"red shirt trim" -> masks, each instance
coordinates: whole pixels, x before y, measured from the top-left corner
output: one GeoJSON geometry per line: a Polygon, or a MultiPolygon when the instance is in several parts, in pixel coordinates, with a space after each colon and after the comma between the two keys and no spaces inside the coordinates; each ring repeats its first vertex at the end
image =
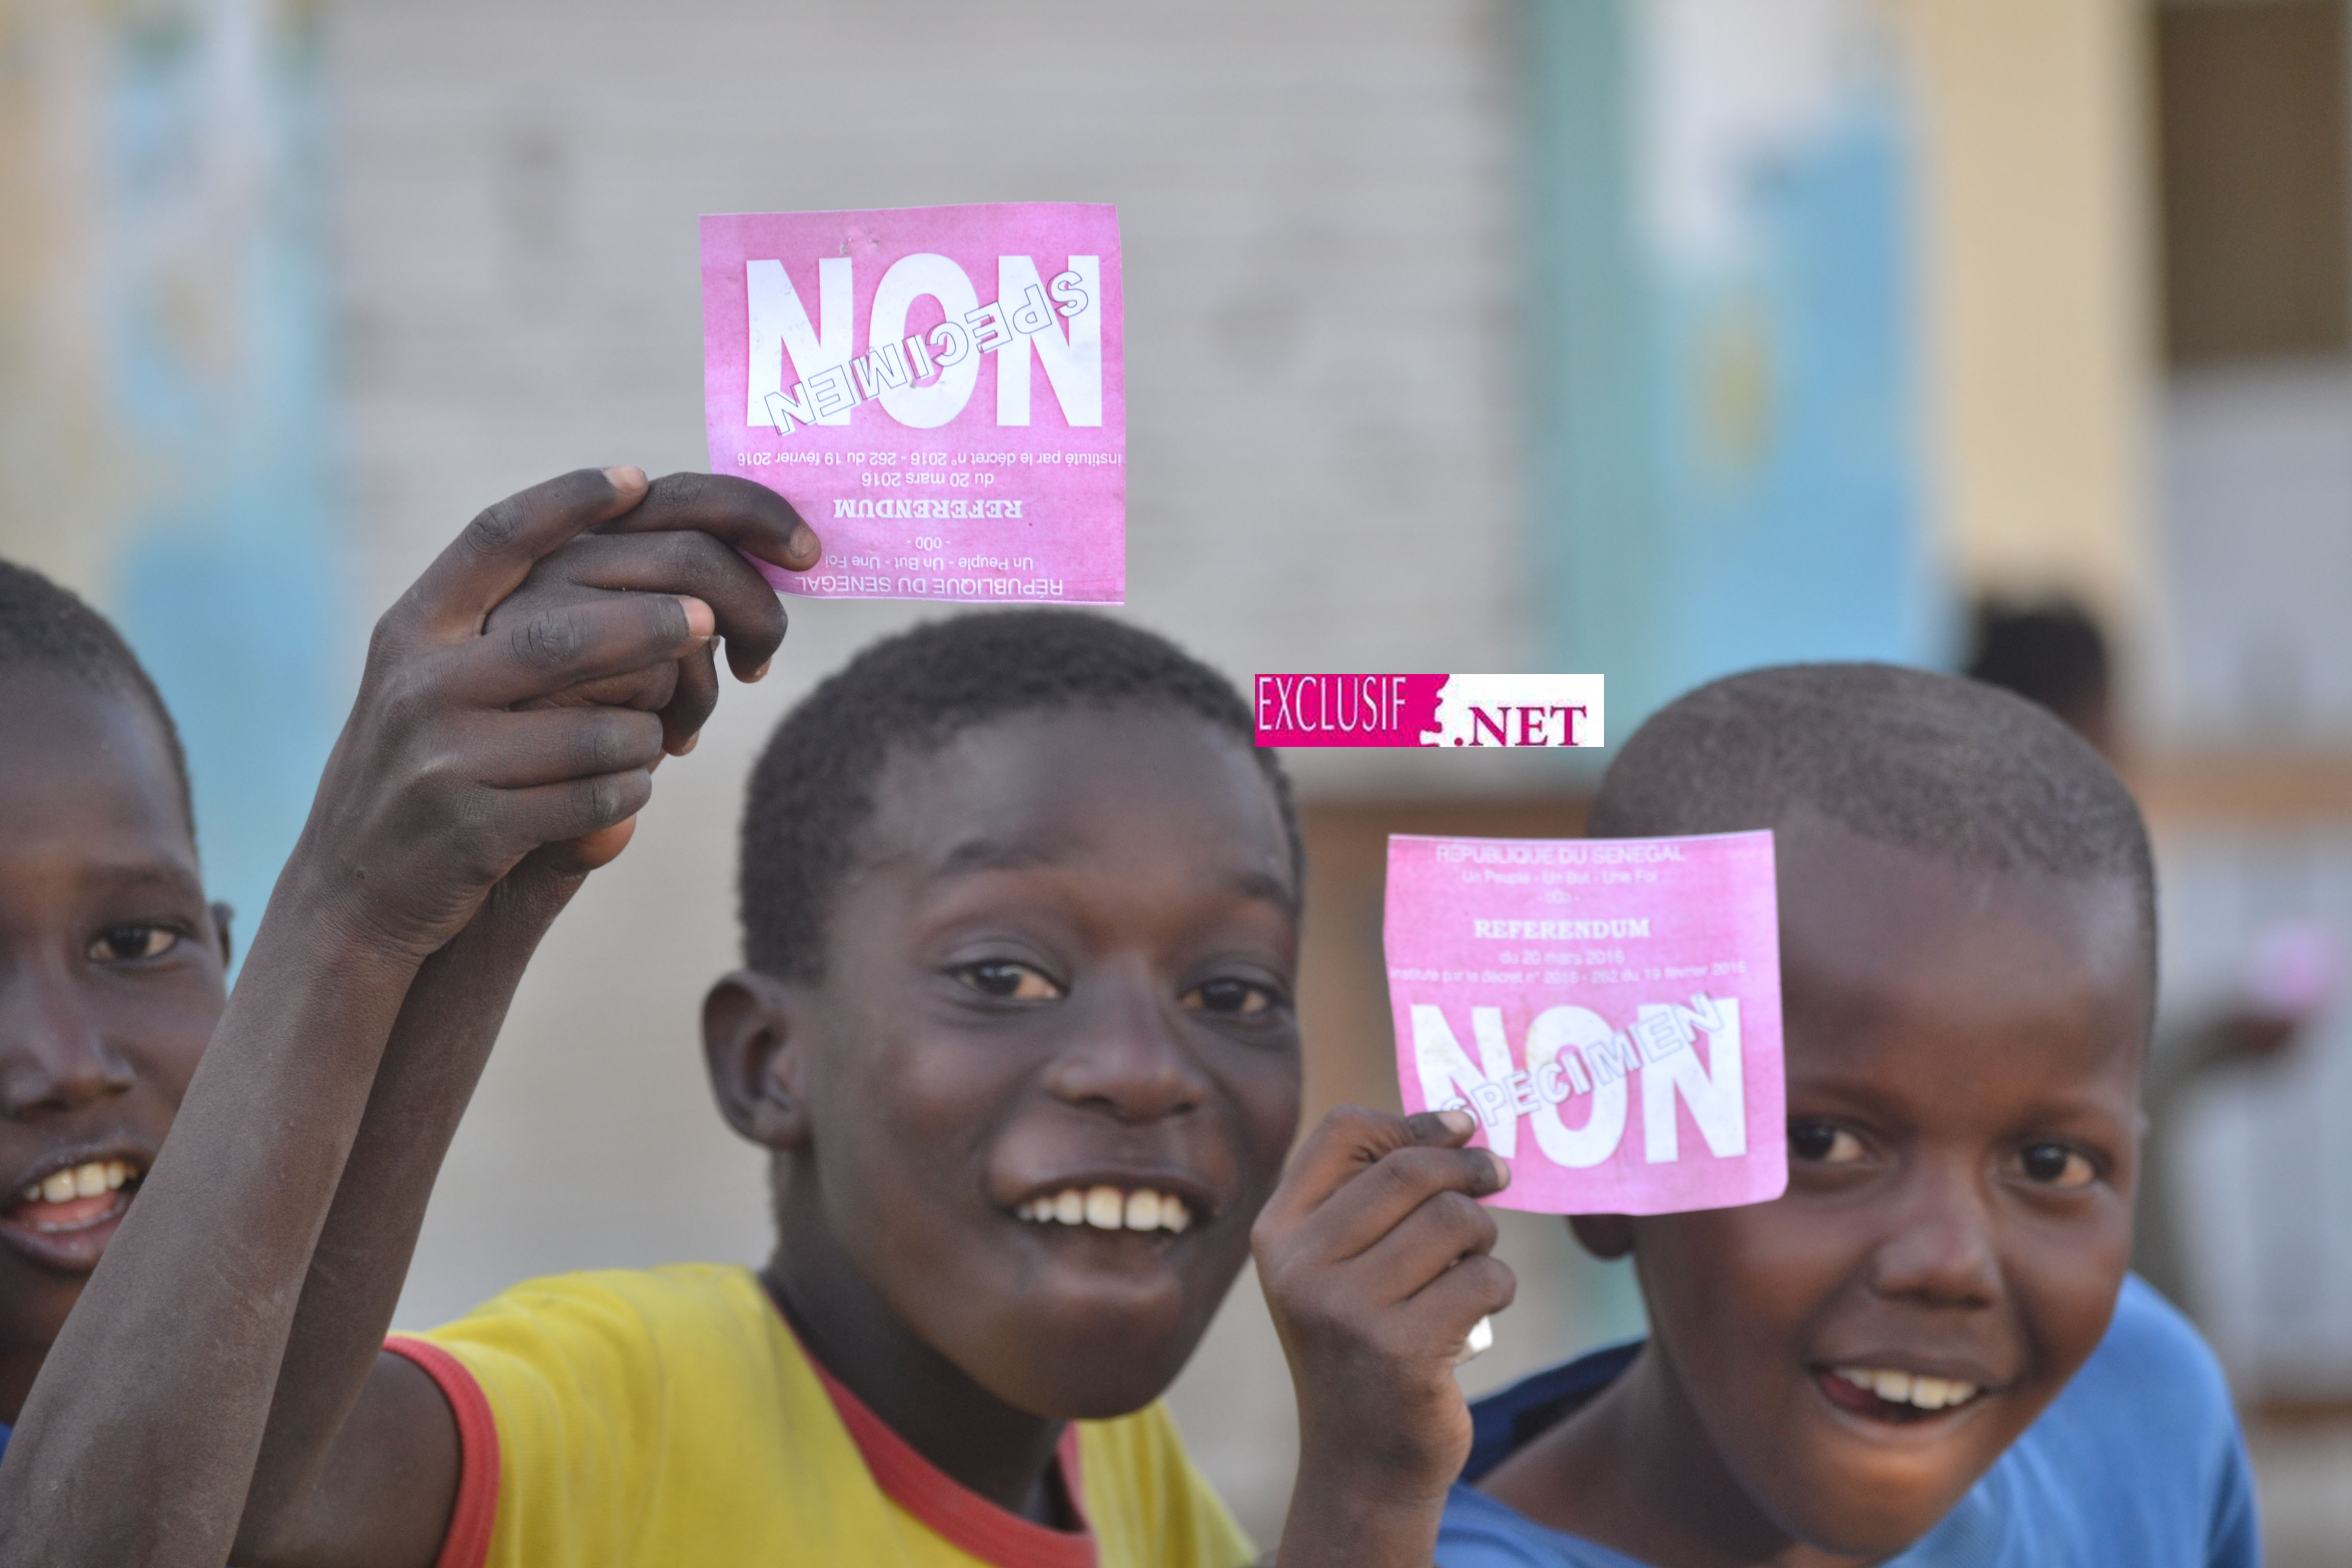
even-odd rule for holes
{"type": "Polygon", "coordinates": [[[446,1532],[434,1568],[484,1568],[489,1552],[498,1504],[499,1482],[499,1447],[496,1425],[488,1402],[474,1377],[456,1357],[436,1344],[404,1335],[387,1336],[383,1348],[413,1363],[432,1378],[449,1405],[457,1425],[461,1465],[458,1487],[446,1532]]]}
{"type": "MultiPolygon", "coordinates": [[[[1013,1513],[962,1487],[927,1460],[802,1347],[803,1355],[824,1388],[881,1490],[950,1545],[997,1568],[1096,1568],[1098,1552],[1089,1526],[1074,1532],[1049,1529],[1013,1513]]],[[[1086,1527],[1076,1426],[1068,1424],[1056,1445],[1056,1458],[1071,1505],[1086,1527]]]]}

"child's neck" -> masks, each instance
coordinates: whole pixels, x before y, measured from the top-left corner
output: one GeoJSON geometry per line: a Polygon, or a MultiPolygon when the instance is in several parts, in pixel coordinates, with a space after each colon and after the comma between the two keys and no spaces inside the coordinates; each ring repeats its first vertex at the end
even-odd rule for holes
{"type": "Polygon", "coordinates": [[[908,1331],[883,1300],[875,1294],[820,1220],[797,1224],[788,1203],[776,1253],[761,1275],[764,1284],[811,1355],[904,1441],[958,1485],[1025,1519],[1054,1529],[1076,1528],[1069,1500],[1063,1494],[1054,1461],[1065,1424],[1008,1405],[908,1331]]]}
{"type": "Polygon", "coordinates": [[[1479,1483],[1480,1489],[1540,1524],[1594,1542],[1660,1568],[1854,1568],[1862,1560],[1835,1556],[1793,1541],[1760,1511],[1726,1467],[1654,1342],[1591,1402],[1518,1451],[1479,1483]]]}

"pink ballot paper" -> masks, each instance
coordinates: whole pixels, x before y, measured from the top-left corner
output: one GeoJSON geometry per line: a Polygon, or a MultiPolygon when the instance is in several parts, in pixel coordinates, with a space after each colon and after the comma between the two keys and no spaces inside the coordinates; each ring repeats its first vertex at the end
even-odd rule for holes
{"type": "Polygon", "coordinates": [[[1510,1163],[1513,1183],[1493,1203],[1537,1212],[1650,1214],[1748,1204],[1780,1196],[1787,1183],[1773,842],[1769,832],[1659,839],[1515,840],[1391,836],[1389,851],[1385,942],[1404,1109],[1467,1108],[1482,1123],[1474,1140],[1510,1163]]]}
{"type": "Polygon", "coordinates": [[[700,221],[706,335],[706,420],[713,469],[751,477],[789,499],[823,540],[824,560],[805,574],[761,567],[781,592],[815,596],[1113,604],[1124,603],[1124,411],[1119,246],[1115,208],[1097,205],[1033,203],[881,210],[706,216],[700,221]]]}

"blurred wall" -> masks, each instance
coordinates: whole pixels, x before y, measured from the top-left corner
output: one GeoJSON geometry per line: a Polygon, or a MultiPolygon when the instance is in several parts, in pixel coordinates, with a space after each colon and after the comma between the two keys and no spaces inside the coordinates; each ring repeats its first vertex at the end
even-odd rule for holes
{"type": "Polygon", "coordinates": [[[199,843],[210,889],[239,910],[234,935],[248,935],[300,826],[341,707],[352,644],[339,633],[341,532],[331,482],[332,405],[315,13],[289,0],[0,1],[0,554],[44,569],[102,605],[137,650],[177,719],[191,765],[199,843]]]}
{"type": "Polygon", "coordinates": [[[2149,624],[2159,585],[2149,522],[2147,432],[2155,374],[2144,0],[1890,0],[1906,38],[1922,109],[1919,141],[1925,349],[1937,533],[1964,587],[2028,597],[2065,592],[2089,603],[2146,668],[2164,652],[2159,628],[2149,624]]]}
{"type": "Polygon", "coordinates": [[[1528,7],[1531,466],[1538,487],[1533,574],[1542,590],[1539,655],[1553,668],[1608,671],[1612,732],[1621,739],[1658,706],[1699,682],[1754,665],[1812,658],[1937,659],[1948,611],[1925,531],[1911,92],[1880,5],[1865,0],[1547,0],[1528,7]]]}

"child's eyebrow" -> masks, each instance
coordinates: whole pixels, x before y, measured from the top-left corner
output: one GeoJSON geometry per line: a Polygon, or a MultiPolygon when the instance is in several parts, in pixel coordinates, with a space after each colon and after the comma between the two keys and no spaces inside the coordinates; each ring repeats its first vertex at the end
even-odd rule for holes
{"type": "Polygon", "coordinates": [[[938,880],[984,871],[1028,868],[1055,864],[1063,858],[1055,849],[1037,844],[980,838],[960,844],[945,857],[930,879],[938,880]]]}
{"type": "Polygon", "coordinates": [[[191,868],[166,861],[142,860],[86,861],[77,870],[84,885],[104,891],[128,893],[156,892],[202,901],[203,892],[201,882],[191,868]]]}

